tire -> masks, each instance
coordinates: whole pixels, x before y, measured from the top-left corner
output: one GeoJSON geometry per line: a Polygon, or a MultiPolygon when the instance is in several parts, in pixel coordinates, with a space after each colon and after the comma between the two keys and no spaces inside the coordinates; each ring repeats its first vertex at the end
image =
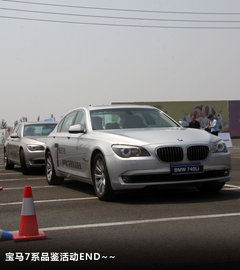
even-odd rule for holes
{"type": "Polygon", "coordinates": [[[10,162],[9,162],[6,151],[4,148],[4,167],[6,170],[10,170],[14,168],[14,163],[10,162]]]}
{"type": "Polygon", "coordinates": [[[27,175],[29,172],[29,170],[26,165],[24,150],[22,148],[20,151],[20,158],[21,170],[24,175],[27,175]]]}
{"type": "Polygon", "coordinates": [[[112,200],[114,196],[114,193],[112,189],[110,180],[105,160],[102,154],[98,153],[94,158],[93,160],[92,167],[92,179],[95,192],[97,196],[100,200],[107,201],[112,200]]]}
{"type": "Polygon", "coordinates": [[[46,157],[46,164],[45,169],[46,175],[46,179],[49,185],[59,185],[63,183],[65,178],[56,176],[53,160],[50,152],[47,152],[46,157]]]}
{"type": "Polygon", "coordinates": [[[217,193],[222,189],[225,184],[225,182],[208,182],[210,183],[205,183],[200,185],[200,186],[197,187],[199,191],[203,192],[204,193],[217,193]]]}

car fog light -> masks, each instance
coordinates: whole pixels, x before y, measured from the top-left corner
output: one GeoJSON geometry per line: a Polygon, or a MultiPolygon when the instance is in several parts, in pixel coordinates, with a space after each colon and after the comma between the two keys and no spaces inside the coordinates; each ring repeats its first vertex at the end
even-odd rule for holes
{"type": "Polygon", "coordinates": [[[225,170],[224,172],[224,176],[230,175],[229,174],[229,170],[225,170]]]}
{"type": "Polygon", "coordinates": [[[122,180],[126,183],[130,182],[129,181],[129,177],[125,176],[122,176],[122,180]]]}

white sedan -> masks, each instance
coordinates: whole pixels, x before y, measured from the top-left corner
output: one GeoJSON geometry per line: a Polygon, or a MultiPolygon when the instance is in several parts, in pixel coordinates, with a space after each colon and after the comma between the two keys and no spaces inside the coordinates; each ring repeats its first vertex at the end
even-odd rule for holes
{"type": "Polygon", "coordinates": [[[121,105],[112,105],[114,106],[83,107],[71,111],[60,121],[56,128],[48,137],[46,143],[46,177],[49,184],[61,184],[66,177],[80,180],[93,185],[97,196],[103,201],[112,198],[115,190],[142,188],[149,186],[176,185],[192,185],[203,191],[219,191],[231,177],[231,171],[230,154],[224,142],[218,137],[201,130],[184,128],[178,123],[161,111],[151,106],[121,105]]]}

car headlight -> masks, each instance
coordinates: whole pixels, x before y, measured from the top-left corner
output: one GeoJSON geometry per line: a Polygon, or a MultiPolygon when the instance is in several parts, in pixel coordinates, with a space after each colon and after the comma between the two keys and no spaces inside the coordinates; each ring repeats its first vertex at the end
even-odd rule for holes
{"type": "Polygon", "coordinates": [[[148,151],[141,147],[136,146],[124,145],[112,145],[112,148],[115,153],[119,156],[123,158],[138,157],[146,156],[150,156],[150,153],[149,155],[148,151]]]}
{"type": "Polygon", "coordinates": [[[28,150],[31,151],[44,151],[45,149],[43,145],[27,145],[28,150]]]}
{"type": "Polygon", "coordinates": [[[226,144],[221,140],[222,141],[218,141],[214,146],[213,149],[213,153],[219,153],[228,152],[228,150],[226,144]]]}

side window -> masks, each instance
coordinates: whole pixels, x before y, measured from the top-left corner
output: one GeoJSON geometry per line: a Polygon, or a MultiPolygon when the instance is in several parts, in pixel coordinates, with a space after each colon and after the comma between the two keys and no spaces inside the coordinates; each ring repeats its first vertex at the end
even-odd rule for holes
{"type": "Polygon", "coordinates": [[[75,124],[80,124],[83,129],[87,128],[86,127],[86,120],[84,110],[83,112],[82,110],[78,112],[76,119],[74,124],[77,125],[75,124]]]}
{"type": "Polygon", "coordinates": [[[68,132],[70,126],[73,125],[77,112],[78,111],[75,111],[70,113],[63,119],[62,125],[61,123],[60,128],[59,132],[68,132]]]}

